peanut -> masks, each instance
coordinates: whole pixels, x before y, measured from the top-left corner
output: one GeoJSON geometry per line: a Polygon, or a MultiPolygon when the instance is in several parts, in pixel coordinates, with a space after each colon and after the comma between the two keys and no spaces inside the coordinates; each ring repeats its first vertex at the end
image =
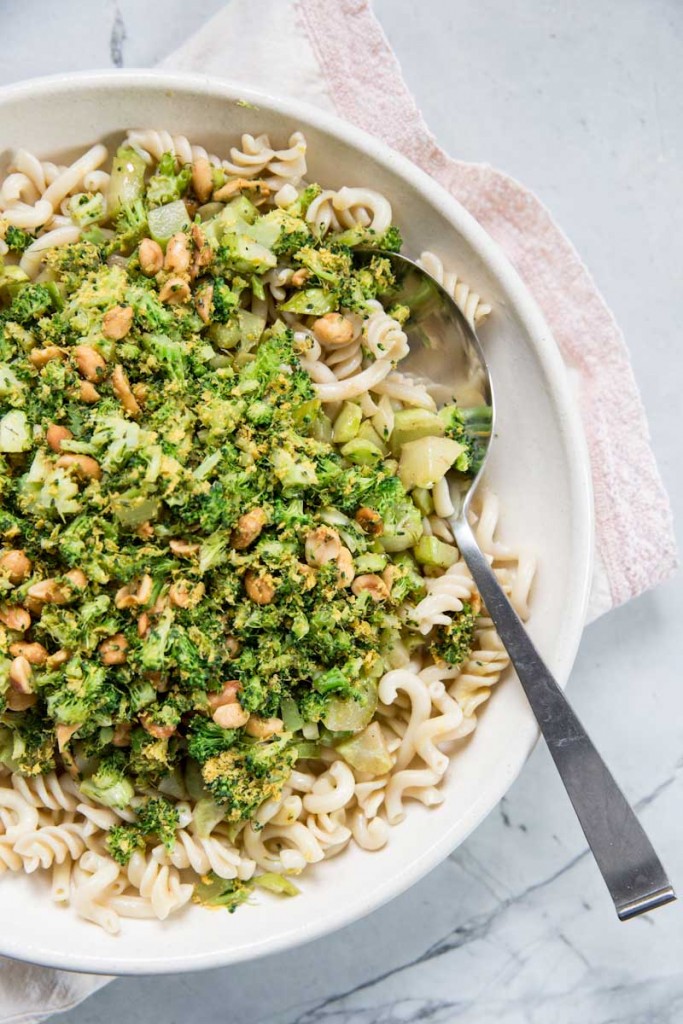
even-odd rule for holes
{"type": "Polygon", "coordinates": [[[389,597],[389,591],[385,583],[380,576],[373,574],[366,574],[357,577],[353,582],[351,588],[353,593],[357,596],[364,592],[369,592],[372,599],[377,602],[385,600],[389,597]]]}
{"type": "Polygon", "coordinates": [[[379,536],[383,533],[384,526],[382,518],[378,512],[368,507],[361,507],[356,513],[355,520],[360,527],[368,534],[374,537],[379,536]]]}
{"type": "Polygon", "coordinates": [[[247,594],[254,602],[260,605],[264,605],[268,604],[273,600],[275,593],[275,588],[273,580],[269,574],[257,575],[249,570],[245,577],[245,586],[247,594]]]}
{"type": "Polygon", "coordinates": [[[319,567],[331,561],[335,561],[340,553],[342,545],[337,531],[323,524],[309,533],[305,539],[305,558],[309,566],[319,567]]]}
{"type": "Polygon", "coordinates": [[[339,588],[351,586],[355,573],[352,554],[348,548],[342,547],[340,552],[336,559],[336,562],[339,574],[338,583],[339,588]]]}
{"type": "Polygon", "coordinates": [[[32,670],[31,665],[26,657],[19,656],[14,658],[10,665],[9,672],[9,681],[12,688],[18,693],[27,694],[32,692],[32,670]]]}
{"type": "Polygon", "coordinates": [[[181,539],[174,539],[170,539],[169,546],[172,553],[178,556],[187,558],[191,557],[199,551],[200,547],[200,543],[191,542],[181,539]]]}
{"type": "Polygon", "coordinates": [[[237,178],[228,182],[213,193],[213,200],[220,202],[226,202],[238,194],[244,191],[251,191],[256,192],[261,198],[267,198],[270,194],[271,190],[266,182],[258,179],[253,179],[237,178]]]}
{"type": "Polygon", "coordinates": [[[141,409],[131,389],[126,373],[121,365],[117,365],[112,374],[112,386],[115,393],[121,402],[124,408],[131,416],[136,417],[140,414],[141,409]]]}
{"type": "Polygon", "coordinates": [[[190,296],[190,288],[188,283],[179,277],[173,277],[168,279],[161,289],[159,294],[159,298],[162,302],[175,305],[186,302],[190,296]]]}
{"type": "Polygon", "coordinates": [[[115,596],[115,606],[121,610],[144,605],[148,602],[152,594],[153,586],[153,581],[151,575],[145,574],[140,578],[136,592],[132,592],[129,586],[125,586],[119,589],[115,596]]]}
{"type": "Polygon", "coordinates": [[[112,738],[112,745],[116,747],[125,747],[130,745],[131,724],[127,722],[116,724],[112,738]]]}
{"type": "Polygon", "coordinates": [[[98,402],[100,398],[100,394],[91,382],[85,380],[81,380],[79,386],[78,396],[80,400],[88,404],[94,404],[98,402]]]}
{"type": "Polygon", "coordinates": [[[86,345],[78,345],[73,350],[74,361],[80,374],[88,381],[93,382],[99,381],[104,377],[106,369],[106,363],[104,359],[97,350],[90,346],[86,345]]]}
{"type": "Polygon", "coordinates": [[[20,606],[16,606],[0,605],[0,620],[7,628],[17,632],[25,632],[31,627],[31,617],[28,611],[24,608],[20,606]]]}
{"type": "Polygon", "coordinates": [[[208,159],[204,157],[199,157],[193,162],[192,169],[192,183],[194,192],[198,200],[203,204],[207,202],[211,195],[213,188],[213,178],[211,165],[208,159]]]}
{"type": "Polygon", "coordinates": [[[237,680],[229,680],[224,685],[220,693],[213,693],[208,695],[208,701],[210,708],[214,711],[219,707],[237,702],[238,700],[237,695],[241,688],[241,683],[237,680]]]}
{"type": "Polygon", "coordinates": [[[128,642],[123,634],[118,633],[101,642],[98,648],[102,662],[106,666],[111,666],[123,664],[127,661],[127,650],[129,646],[128,642]]]}
{"type": "Polygon", "coordinates": [[[50,361],[57,358],[64,360],[66,353],[56,346],[47,346],[43,348],[35,348],[30,352],[29,357],[32,364],[38,369],[42,369],[50,361]]]}
{"type": "Polygon", "coordinates": [[[55,464],[57,468],[70,469],[82,480],[101,479],[102,471],[98,462],[92,457],[85,455],[73,453],[69,453],[60,456],[57,460],[55,464]]]}
{"type": "Polygon", "coordinates": [[[31,643],[25,642],[16,642],[10,645],[9,650],[13,657],[23,657],[32,665],[42,665],[47,661],[48,653],[46,649],[42,644],[35,642],[31,643]]]}
{"type": "Polygon", "coordinates": [[[4,552],[0,557],[0,574],[5,575],[11,584],[15,585],[21,582],[30,574],[32,567],[32,563],[22,549],[12,549],[4,552]]]}
{"type": "Polygon", "coordinates": [[[245,725],[250,717],[248,712],[244,710],[238,702],[220,705],[212,714],[212,720],[222,728],[227,729],[234,729],[239,728],[245,725]]]}
{"type": "Polygon", "coordinates": [[[63,441],[72,439],[73,435],[69,429],[63,426],[55,424],[50,424],[47,429],[46,434],[46,439],[49,446],[54,452],[60,452],[63,441]]]}
{"type": "Polygon", "coordinates": [[[205,324],[209,323],[212,308],[214,287],[212,283],[208,283],[196,291],[194,300],[195,308],[200,318],[205,324]]]}
{"type": "Polygon", "coordinates": [[[128,334],[132,326],[134,313],[132,307],[118,305],[107,311],[103,318],[102,332],[106,338],[113,340],[120,340],[128,334]]]}
{"type": "Polygon", "coordinates": [[[251,714],[245,728],[248,735],[260,739],[267,739],[283,731],[284,725],[282,720],[276,717],[264,718],[251,714]]]}
{"type": "Polygon", "coordinates": [[[143,727],[148,734],[158,739],[168,739],[176,732],[177,726],[173,725],[163,725],[152,722],[148,717],[143,715],[140,720],[143,727]]]}
{"type": "Polygon", "coordinates": [[[322,345],[335,346],[342,346],[347,344],[352,340],[354,333],[353,323],[339,313],[330,312],[315,321],[313,325],[313,332],[316,338],[322,345]]]}
{"type": "Polygon", "coordinates": [[[260,535],[267,520],[266,514],[262,508],[256,508],[251,511],[242,515],[238,520],[235,528],[232,533],[231,540],[232,546],[237,550],[244,550],[260,535]]]}
{"type": "Polygon", "coordinates": [[[155,276],[162,269],[164,258],[163,252],[159,244],[152,239],[146,238],[140,244],[138,252],[141,271],[148,277],[155,276]]]}
{"type": "Polygon", "coordinates": [[[188,244],[188,237],[182,232],[178,232],[170,238],[167,245],[164,263],[164,269],[172,273],[180,275],[185,273],[189,268],[191,259],[188,244]]]}
{"type": "Polygon", "coordinates": [[[202,598],[205,592],[205,586],[201,582],[194,585],[185,580],[180,580],[171,585],[169,592],[169,599],[172,605],[182,608],[194,607],[202,598]]]}

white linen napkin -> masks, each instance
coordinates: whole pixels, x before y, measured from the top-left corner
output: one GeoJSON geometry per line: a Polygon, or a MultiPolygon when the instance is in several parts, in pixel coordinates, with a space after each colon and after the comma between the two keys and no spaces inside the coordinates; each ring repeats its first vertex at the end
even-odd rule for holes
{"type": "MultiPolygon", "coordinates": [[[[534,195],[493,169],[452,160],[437,147],[400,75],[400,69],[366,0],[233,0],[179,50],[164,61],[161,67],[226,77],[269,92],[307,100],[362,126],[411,158],[450,191],[476,216],[512,259],[543,310],[583,399],[582,408],[593,468],[598,541],[589,620],[669,577],[676,561],[669,505],[650,448],[644,415],[621,334],[576,253],[534,195]],[[606,419],[595,419],[595,408],[606,410],[606,419]],[[638,479],[624,468],[639,465],[638,479]]],[[[36,1024],[56,1012],[68,1010],[113,979],[103,976],[81,975],[0,960],[0,1024],[36,1024]]]]}

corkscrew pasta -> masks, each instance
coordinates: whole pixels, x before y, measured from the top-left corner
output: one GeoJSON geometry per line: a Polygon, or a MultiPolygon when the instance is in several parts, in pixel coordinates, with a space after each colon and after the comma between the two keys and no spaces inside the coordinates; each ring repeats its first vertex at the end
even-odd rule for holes
{"type": "MultiPolygon", "coordinates": [[[[410,376],[406,309],[389,298],[395,280],[387,255],[402,244],[389,199],[365,184],[324,189],[309,181],[305,136],[296,131],[279,147],[266,135],[245,135],[221,157],[167,130],[135,129],[113,155],[98,142],[65,167],[18,149],[0,188],[0,859],[0,874],[50,872],[52,899],[113,934],[125,918],[165,919],[194,901],[234,909],[258,887],[284,896],[297,892],[292,879],[349,847],[380,851],[414,802],[436,808],[449,765],[509,662],[454,541],[448,520],[454,511],[446,472],[476,473],[491,410],[437,405],[428,382],[410,376]],[[357,246],[375,251],[371,261],[355,262],[357,246]]],[[[484,488],[473,521],[476,538],[521,617],[527,617],[536,565],[533,554],[499,539],[499,499],[484,488]]],[[[492,308],[434,253],[422,252],[419,263],[451,294],[471,324],[480,325],[492,308]]]]}

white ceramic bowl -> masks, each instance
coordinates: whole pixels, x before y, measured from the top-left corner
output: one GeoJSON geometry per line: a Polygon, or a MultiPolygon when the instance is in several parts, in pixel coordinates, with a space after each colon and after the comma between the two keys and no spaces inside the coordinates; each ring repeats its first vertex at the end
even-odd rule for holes
{"type": "MultiPolygon", "coordinates": [[[[532,298],[495,244],[458,203],[421,171],[374,138],[311,107],[254,93],[238,85],[199,77],[135,71],[64,76],[20,84],[0,91],[0,170],[10,150],[23,146],[43,157],[70,157],[98,140],[115,143],[127,127],[155,127],[183,133],[222,155],[245,132],[267,132],[281,144],[299,127],[309,142],[309,178],[330,186],[367,184],[389,196],[409,254],[432,248],[490,302],[495,310],[481,335],[492,367],[498,401],[498,431],[488,479],[503,501],[502,536],[516,544],[533,545],[540,560],[528,629],[560,682],[565,683],[581,637],[590,579],[592,540],[592,505],[588,459],[579,418],[556,345],[532,298]]],[[[509,675],[495,691],[475,733],[458,756],[445,784],[446,803],[432,811],[415,804],[382,851],[371,854],[354,848],[307,871],[297,899],[266,898],[234,915],[191,908],[166,922],[124,921],[121,935],[112,937],[51,903],[46,878],[5,875],[0,886],[0,954],[73,970],[123,974],[175,972],[214,967],[294,946],[350,923],[406,889],[447,856],[491,811],[515,779],[537,739],[537,727],[516,678],[509,675]]]]}

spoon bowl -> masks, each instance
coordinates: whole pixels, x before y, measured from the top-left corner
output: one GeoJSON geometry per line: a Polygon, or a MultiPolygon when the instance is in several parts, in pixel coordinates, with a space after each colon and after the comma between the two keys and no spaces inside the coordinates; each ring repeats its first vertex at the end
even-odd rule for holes
{"type": "MultiPolygon", "coordinates": [[[[425,270],[402,254],[386,253],[397,281],[388,298],[410,309],[404,328],[411,350],[401,364],[401,371],[426,384],[437,405],[455,399],[463,410],[484,404],[491,406],[491,432],[480,440],[484,447],[475,476],[452,472],[448,475],[452,510],[449,522],[457,545],[514,666],[612,898],[620,920],[626,920],[677,899],[674,890],[644,830],[557,683],[534,646],[477,543],[468,515],[470,503],[484,472],[495,433],[495,407],[493,386],[485,354],[473,328],[453,299],[425,270]]],[[[361,258],[366,261],[371,257],[366,250],[361,258]]]]}

